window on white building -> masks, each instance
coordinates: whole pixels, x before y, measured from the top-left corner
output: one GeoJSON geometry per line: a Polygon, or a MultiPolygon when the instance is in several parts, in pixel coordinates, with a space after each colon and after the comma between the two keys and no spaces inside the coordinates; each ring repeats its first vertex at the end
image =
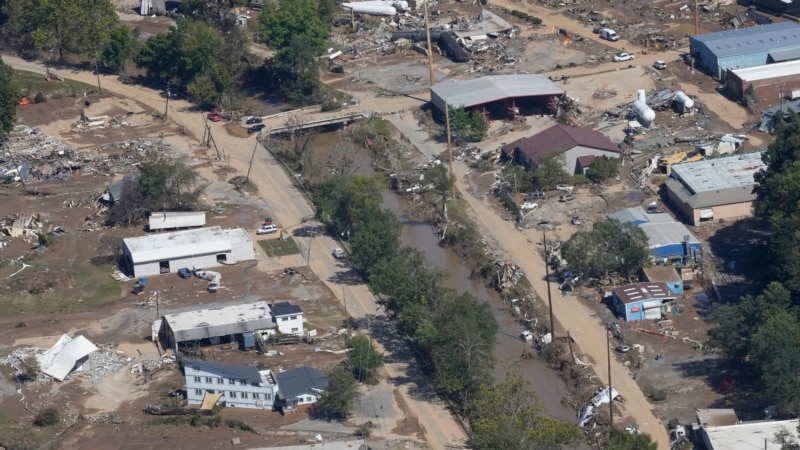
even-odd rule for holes
{"type": "Polygon", "coordinates": [[[258,393],[253,393],[253,398],[257,400],[260,399],[260,394],[258,393]]]}
{"type": "Polygon", "coordinates": [[[232,391],[229,392],[229,397],[231,398],[235,398],[237,397],[236,392],[232,391]]]}
{"type": "Polygon", "coordinates": [[[292,332],[294,333],[299,331],[299,328],[292,328],[291,331],[292,332]]]}
{"type": "Polygon", "coordinates": [[[251,384],[252,386],[257,387],[259,386],[259,382],[255,381],[252,381],[251,384]]]}
{"type": "Polygon", "coordinates": [[[306,402],[313,402],[313,397],[306,397],[306,402]]]}
{"type": "Polygon", "coordinates": [[[247,384],[246,380],[242,379],[240,379],[239,382],[241,386],[246,386],[247,384]]]}
{"type": "Polygon", "coordinates": [[[206,383],[211,384],[212,382],[212,377],[206,377],[206,383]]]}
{"type": "Polygon", "coordinates": [[[199,366],[194,366],[191,368],[195,371],[200,371],[200,370],[199,366]]]}
{"type": "Polygon", "coordinates": [[[291,320],[297,320],[297,316],[291,316],[291,318],[290,316],[291,320]]]}
{"type": "Polygon", "coordinates": [[[200,389],[195,389],[195,394],[198,395],[202,395],[202,390],[200,389]]]}
{"type": "Polygon", "coordinates": [[[222,377],[218,377],[217,379],[217,383],[219,384],[223,384],[224,382],[222,377]]]}
{"type": "Polygon", "coordinates": [[[248,393],[244,392],[240,394],[243,399],[247,399],[248,397],[248,393]]]}
{"type": "Polygon", "coordinates": [[[201,383],[201,377],[197,376],[195,376],[194,379],[194,381],[199,383],[200,381],[201,383]]]}
{"type": "Polygon", "coordinates": [[[229,384],[231,385],[235,385],[236,380],[234,379],[229,379],[229,384]]]}
{"type": "Polygon", "coordinates": [[[272,394],[267,393],[266,395],[265,393],[265,399],[268,400],[272,400],[272,394]]]}
{"type": "Polygon", "coordinates": [[[280,321],[288,321],[288,318],[284,317],[280,319],[282,320],[280,321]]]}

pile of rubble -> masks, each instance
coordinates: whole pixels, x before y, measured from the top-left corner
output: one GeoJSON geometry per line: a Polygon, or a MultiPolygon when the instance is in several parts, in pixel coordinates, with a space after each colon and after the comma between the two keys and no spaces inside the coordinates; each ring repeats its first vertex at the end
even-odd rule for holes
{"type": "Polygon", "coordinates": [[[514,263],[506,263],[499,261],[495,262],[496,267],[495,288],[502,291],[517,285],[521,277],[524,276],[524,272],[514,263]]]}
{"type": "Polygon", "coordinates": [[[83,365],[82,373],[92,381],[95,381],[118,370],[125,365],[133,361],[134,357],[130,356],[126,356],[122,351],[114,351],[112,345],[108,344],[106,345],[98,346],[98,351],[93,352],[89,355],[88,359],[83,365]]]}
{"type": "Polygon", "coordinates": [[[104,128],[119,128],[129,126],[129,123],[124,119],[134,114],[130,112],[117,116],[106,116],[90,117],[81,112],[80,118],[71,125],[73,129],[78,132],[90,132],[104,128]]]}

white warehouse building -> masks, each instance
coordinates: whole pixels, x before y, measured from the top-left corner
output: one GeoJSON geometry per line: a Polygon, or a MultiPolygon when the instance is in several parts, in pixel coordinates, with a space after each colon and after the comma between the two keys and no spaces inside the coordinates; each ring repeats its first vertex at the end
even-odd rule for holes
{"type": "Polygon", "coordinates": [[[226,229],[216,226],[210,227],[143,236],[123,239],[123,269],[134,277],[149,276],[165,273],[176,273],[181,268],[208,268],[255,259],[255,252],[252,239],[244,229],[226,229]]]}

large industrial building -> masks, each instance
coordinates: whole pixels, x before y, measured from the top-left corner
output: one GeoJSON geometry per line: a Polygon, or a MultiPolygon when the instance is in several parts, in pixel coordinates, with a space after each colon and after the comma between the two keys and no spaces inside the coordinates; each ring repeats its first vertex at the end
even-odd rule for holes
{"type": "Polygon", "coordinates": [[[661,213],[649,214],[641,207],[623,209],[608,216],[623,223],[626,222],[632,223],[642,229],[647,236],[650,253],[658,265],[670,265],[675,263],[691,265],[701,262],[702,248],[701,244],[685,225],[674,220],[669,214],[661,213]]]}
{"type": "Polygon", "coordinates": [[[179,346],[205,342],[215,345],[225,343],[239,342],[245,348],[255,346],[255,332],[270,333],[276,326],[273,316],[267,302],[266,301],[236,305],[219,308],[189,311],[180,313],[164,315],[161,321],[160,338],[165,341],[165,347],[173,348],[176,354],[179,346]]]}
{"type": "Polygon", "coordinates": [[[722,78],[728,69],[740,69],[758,66],[800,57],[800,54],[789,59],[790,54],[800,52],[800,25],[793,22],[789,21],[716,32],[690,37],[690,54],[696,62],[713,76],[722,78]]]}
{"type": "Polygon", "coordinates": [[[755,96],[759,101],[767,99],[776,102],[780,99],[788,96],[793,90],[800,89],[800,59],[784,62],[736,70],[729,69],[726,78],[727,89],[736,100],[741,99],[749,86],[753,87],[755,96]]]}
{"type": "Polygon", "coordinates": [[[554,157],[561,158],[564,169],[571,174],[584,174],[596,157],[605,156],[619,159],[621,151],[619,145],[613,142],[600,132],[588,129],[573,127],[557,124],[532,136],[519,139],[503,146],[501,150],[503,158],[512,160],[516,163],[529,168],[534,168],[543,160],[554,157]]]}
{"type": "Polygon", "coordinates": [[[161,234],[155,234],[123,239],[123,270],[136,277],[157,275],[163,273],[176,273],[181,268],[208,268],[255,259],[255,252],[252,240],[244,229],[226,229],[216,226],[161,234]]]}
{"type": "Polygon", "coordinates": [[[502,117],[506,117],[510,108],[519,109],[524,112],[547,112],[565,92],[545,76],[536,74],[519,74],[517,75],[495,75],[469,79],[448,79],[440,82],[431,87],[431,103],[443,114],[445,110],[445,103],[450,108],[457,108],[474,109],[482,106],[491,114],[498,114],[502,117]]]}
{"type": "Polygon", "coordinates": [[[750,217],[753,213],[753,204],[756,198],[754,191],[755,184],[754,175],[765,166],[762,160],[762,152],[738,154],[727,157],[673,165],[670,176],[666,182],[667,197],[671,203],[690,225],[697,226],[706,221],[750,217]]]}

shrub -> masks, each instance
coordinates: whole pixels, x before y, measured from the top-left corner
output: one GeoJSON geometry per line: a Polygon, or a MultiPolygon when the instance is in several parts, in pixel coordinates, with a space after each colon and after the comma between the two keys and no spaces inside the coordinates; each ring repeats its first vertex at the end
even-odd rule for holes
{"type": "Polygon", "coordinates": [[[35,95],[34,100],[34,104],[43,103],[47,101],[47,99],[46,95],[41,92],[39,92],[35,95]]]}
{"type": "Polygon", "coordinates": [[[58,424],[61,420],[58,410],[52,407],[48,407],[38,413],[36,417],[33,422],[35,426],[42,427],[47,427],[58,424]]]}

